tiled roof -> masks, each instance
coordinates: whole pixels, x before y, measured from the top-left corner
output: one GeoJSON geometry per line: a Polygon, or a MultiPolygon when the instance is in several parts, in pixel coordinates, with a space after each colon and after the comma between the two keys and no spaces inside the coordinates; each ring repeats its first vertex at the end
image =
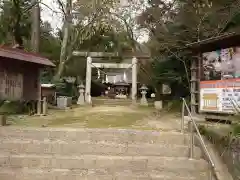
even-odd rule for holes
{"type": "Polygon", "coordinates": [[[209,52],[222,49],[238,46],[240,45],[240,34],[238,33],[233,33],[235,32],[231,33],[224,34],[214,37],[203,40],[202,40],[198,42],[191,43],[186,45],[186,47],[190,49],[190,50],[204,52],[209,52]]]}
{"type": "Polygon", "coordinates": [[[33,53],[27,52],[23,50],[15,48],[4,47],[0,47],[0,57],[10,58],[13,59],[23,61],[29,62],[42,65],[49,66],[55,66],[50,60],[37,54],[33,53]]]}

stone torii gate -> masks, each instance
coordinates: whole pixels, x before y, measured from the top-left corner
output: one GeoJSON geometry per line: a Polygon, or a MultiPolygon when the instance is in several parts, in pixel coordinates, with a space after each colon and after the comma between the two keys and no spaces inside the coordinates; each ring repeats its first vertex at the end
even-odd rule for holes
{"type": "Polygon", "coordinates": [[[117,69],[127,69],[131,67],[132,71],[132,81],[131,98],[134,104],[135,101],[136,103],[137,93],[137,66],[138,60],[136,57],[132,57],[132,62],[130,63],[114,63],[96,62],[98,63],[93,62],[93,58],[115,57],[119,57],[118,54],[109,53],[95,52],[88,52],[90,53],[84,52],[73,52],[73,55],[78,56],[87,57],[86,74],[85,96],[85,101],[90,104],[92,102],[91,99],[91,88],[92,72],[92,68],[98,68],[117,69]]]}

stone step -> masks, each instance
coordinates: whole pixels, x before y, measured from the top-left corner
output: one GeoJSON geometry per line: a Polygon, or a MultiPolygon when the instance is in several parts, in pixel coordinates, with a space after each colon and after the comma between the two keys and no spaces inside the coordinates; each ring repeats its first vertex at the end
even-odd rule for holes
{"type": "MultiPolygon", "coordinates": [[[[136,156],[140,155],[145,156],[154,156],[177,157],[187,157],[189,154],[189,150],[188,146],[179,145],[161,144],[152,144],[140,143],[136,144],[126,143],[122,144],[110,143],[104,142],[96,143],[89,141],[75,142],[57,141],[43,140],[45,141],[30,140],[6,139],[0,139],[0,152],[6,152],[18,154],[24,153],[41,154],[48,154],[71,155],[80,155],[84,154],[95,155],[114,155],[121,156],[119,155],[132,156],[136,156]]],[[[194,152],[194,159],[201,159],[201,152],[199,148],[195,147],[194,152]]]]}
{"type": "Polygon", "coordinates": [[[17,168],[1,168],[0,171],[0,179],[3,180],[78,180],[115,180],[208,180],[206,174],[201,174],[197,173],[191,176],[181,176],[177,175],[167,172],[161,172],[160,174],[150,173],[147,174],[143,173],[133,173],[125,171],[121,172],[116,172],[111,175],[112,174],[107,174],[103,172],[98,172],[95,170],[83,170],[79,171],[64,169],[39,169],[17,168]]]}
{"type": "Polygon", "coordinates": [[[189,144],[189,135],[185,134],[184,135],[179,132],[169,132],[147,131],[134,130],[122,129],[83,129],[61,128],[32,128],[10,127],[0,127],[0,138],[8,138],[29,139],[42,140],[46,139],[55,140],[61,140],[70,142],[73,141],[79,142],[82,141],[103,142],[103,141],[107,142],[124,143],[152,143],[152,144],[156,143],[173,144],[180,145],[189,144]]]}
{"type": "Polygon", "coordinates": [[[108,173],[112,173],[127,170],[133,172],[140,172],[159,171],[163,172],[165,171],[174,173],[179,174],[183,173],[191,174],[197,172],[206,172],[208,167],[207,162],[201,159],[199,160],[190,160],[187,158],[176,158],[152,156],[95,156],[91,155],[73,156],[44,155],[24,154],[18,155],[0,154],[0,164],[2,167],[17,168],[21,168],[25,167],[30,168],[45,169],[43,168],[56,169],[70,169],[74,170],[93,169],[105,169],[108,173]]]}

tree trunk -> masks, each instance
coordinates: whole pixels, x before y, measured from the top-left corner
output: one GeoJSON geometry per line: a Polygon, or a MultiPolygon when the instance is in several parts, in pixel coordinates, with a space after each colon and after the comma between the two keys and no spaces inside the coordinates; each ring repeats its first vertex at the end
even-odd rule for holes
{"type": "Polygon", "coordinates": [[[32,51],[38,53],[39,51],[40,32],[40,10],[39,3],[35,1],[37,0],[32,0],[32,4],[36,4],[32,9],[32,28],[31,41],[31,45],[32,51]]]}
{"type": "Polygon", "coordinates": [[[60,60],[58,68],[56,74],[54,78],[54,80],[59,80],[61,77],[65,67],[65,64],[67,56],[67,48],[70,36],[71,30],[71,25],[72,19],[71,15],[72,7],[72,0],[67,0],[66,9],[66,13],[63,28],[63,34],[64,32],[63,39],[61,49],[60,60]]]}
{"type": "Polygon", "coordinates": [[[60,62],[58,66],[57,71],[54,77],[54,80],[57,81],[60,79],[62,74],[64,70],[65,65],[65,61],[61,61],[60,59],[60,62]]]}

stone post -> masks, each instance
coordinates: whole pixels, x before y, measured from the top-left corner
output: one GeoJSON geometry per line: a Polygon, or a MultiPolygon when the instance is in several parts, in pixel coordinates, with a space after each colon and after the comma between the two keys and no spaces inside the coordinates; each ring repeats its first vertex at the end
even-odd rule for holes
{"type": "Polygon", "coordinates": [[[91,104],[91,84],[92,68],[92,58],[90,57],[87,58],[86,74],[86,84],[85,97],[86,103],[91,104]]]}
{"type": "Polygon", "coordinates": [[[47,108],[48,110],[47,103],[47,98],[45,97],[44,96],[43,101],[42,108],[43,106],[42,110],[43,108],[43,114],[41,115],[46,116],[47,114],[47,108]]]}
{"type": "Polygon", "coordinates": [[[133,103],[136,103],[137,93],[137,61],[138,61],[136,57],[133,57],[132,62],[132,92],[131,94],[133,103]]]}
{"type": "Polygon", "coordinates": [[[2,114],[0,114],[0,126],[6,126],[7,124],[7,119],[6,115],[2,114]]]}
{"type": "Polygon", "coordinates": [[[37,104],[37,115],[41,115],[42,110],[41,112],[41,106],[42,102],[41,99],[38,99],[37,104]]]}
{"type": "Polygon", "coordinates": [[[79,85],[78,89],[79,87],[79,95],[77,103],[79,105],[84,105],[85,103],[84,95],[85,89],[84,85],[83,84],[79,85]]]}
{"type": "Polygon", "coordinates": [[[144,85],[140,88],[142,96],[140,103],[140,105],[144,106],[148,106],[148,103],[146,97],[147,92],[148,88],[144,85]]]}

